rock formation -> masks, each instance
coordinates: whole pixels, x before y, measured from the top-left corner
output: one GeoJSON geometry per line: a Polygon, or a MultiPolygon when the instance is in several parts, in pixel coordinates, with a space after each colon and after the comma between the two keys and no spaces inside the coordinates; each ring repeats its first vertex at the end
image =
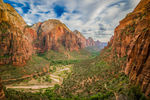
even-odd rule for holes
{"type": "Polygon", "coordinates": [[[76,30],[72,33],[75,33],[77,35],[78,39],[78,40],[81,44],[81,48],[83,48],[91,46],[95,46],[99,48],[103,48],[108,45],[106,44],[108,43],[102,42],[98,41],[100,40],[94,41],[92,37],[90,37],[87,39],[77,30],[76,30]]]}
{"type": "Polygon", "coordinates": [[[47,51],[50,50],[60,51],[61,48],[63,48],[69,51],[73,51],[74,50],[78,51],[80,49],[85,47],[85,42],[81,41],[83,40],[85,41],[83,36],[82,36],[77,33],[76,34],[71,31],[67,28],[65,24],[62,23],[58,20],[51,19],[41,23],[40,21],[39,23],[32,25],[34,26],[28,26],[23,19],[16,11],[12,6],[3,2],[3,0],[0,0],[0,48],[0,65],[6,64],[10,64],[14,65],[21,66],[25,65],[28,60],[29,60],[33,53],[39,52],[43,52],[42,53],[47,51]]]}
{"type": "Polygon", "coordinates": [[[93,38],[89,37],[86,41],[86,46],[94,46],[95,44],[95,40],[94,42],[93,38]]]}
{"type": "Polygon", "coordinates": [[[34,24],[32,28],[36,31],[38,36],[37,37],[35,44],[35,47],[40,49],[41,51],[39,52],[44,52],[50,50],[60,51],[58,50],[62,47],[63,47],[67,50],[71,51],[75,50],[78,51],[79,49],[84,47],[80,41],[78,41],[78,39],[77,35],[72,32],[72,31],[67,28],[65,24],[62,23],[58,20],[52,19],[50,19],[46,21],[41,23],[34,24]]]}
{"type": "Polygon", "coordinates": [[[34,53],[41,53],[46,52],[50,50],[60,51],[63,49],[70,51],[77,51],[88,46],[94,46],[99,43],[97,40],[97,44],[90,36],[87,40],[79,31],[76,30],[73,32],[64,24],[58,20],[52,19],[50,19],[46,21],[37,23],[32,26],[28,26],[23,19],[16,11],[12,6],[3,2],[3,0],[0,0],[0,48],[0,65],[7,64],[11,64],[17,66],[24,66],[26,63],[34,53]]]}
{"type": "Polygon", "coordinates": [[[113,45],[112,46],[112,55],[117,55],[119,58],[126,57],[127,63],[125,66],[120,66],[123,67],[125,70],[125,72],[136,85],[140,85],[141,87],[141,89],[146,96],[150,96],[150,0],[141,0],[141,1],[139,4],[132,13],[129,13],[121,22],[120,20],[120,25],[115,29],[115,33],[113,39],[112,38],[110,43],[109,41],[109,46],[113,45]]]}
{"type": "Polygon", "coordinates": [[[78,42],[80,43],[81,48],[85,48],[86,46],[86,39],[78,30],[74,30],[76,31],[73,31],[74,35],[75,33],[78,38],[78,42]]]}
{"type": "Polygon", "coordinates": [[[98,40],[96,41],[95,42],[95,46],[96,46],[101,49],[103,49],[106,45],[107,47],[107,42],[101,42],[98,40]]]}
{"type": "Polygon", "coordinates": [[[31,36],[30,32],[24,32],[27,27],[27,26],[24,20],[23,19],[16,11],[11,5],[3,3],[3,1],[1,0],[0,7],[0,42],[1,40],[0,45],[0,64],[10,64],[17,65],[21,66],[26,64],[26,62],[30,57],[32,54],[32,34],[31,36]]]}

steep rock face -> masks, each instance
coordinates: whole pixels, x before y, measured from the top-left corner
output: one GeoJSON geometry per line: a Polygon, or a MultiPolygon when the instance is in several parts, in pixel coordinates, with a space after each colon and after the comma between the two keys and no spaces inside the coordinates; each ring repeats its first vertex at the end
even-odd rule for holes
{"type": "Polygon", "coordinates": [[[94,42],[93,38],[89,37],[86,41],[86,46],[94,46],[95,44],[95,40],[94,42]]]}
{"type": "Polygon", "coordinates": [[[83,48],[87,47],[86,46],[86,38],[77,30],[76,30],[72,33],[76,34],[76,35],[78,38],[78,42],[80,43],[80,47],[83,48]]]}
{"type": "Polygon", "coordinates": [[[108,42],[106,47],[104,48],[107,48],[111,46],[112,46],[113,41],[114,37],[113,35],[110,39],[110,41],[108,42]]]}
{"type": "Polygon", "coordinates": [[[77,35],[79,43],[80,43],[82,49],[83,48],[91,46],[96,46],[100,48],[102,48],[108,44],[104,42],[102,42],[98,41],[100,40],[94,41],[92,37],[90,37],[87,39],[77,30],[76,29],[73,33],[77,35]]]}
{"type": "Polygon", "coordinates": [[[11,5],[3,2],[3,0],[1,0],[0,3],[0,23],[5,22],[9,22],[7,23],[15,25],[15,27],[22,28],[25,26],[26,26],[26,24],[22,17],[21,17],[11,5]]]}
{"type": "Polygon", "coordinates": [[[36,30],[38,37],[37,35],[37,40],[33,42],[35,42],[35,44],[34,44],[36,48],[39,48],[37,49],[41,51],[39,52],[49,51],[47,50],[51,50],[60,51],[58,50],[62,47],[66,47],[64,48],[70,51],[76,50],[77,51],[84,46],[82,44],[79,40],[78,42],[78,37],[65,26],[65,24],[64,24],[59,21],[54,19],[51,19],[42,23],[38,23],[32,26],[34,27],[31,27],[35,30],[36,30]]]}
{"type": "Polygon", "coordinates": [[[0,45],[0,65],[3,64],[10,64],[17,65],[21,66],[26,64],[26,62],[30,57],[32,54],[32,36],[28,30],[25,32],[26,29],[25,29],[27,25],[26,24],[22,18],[16,11],[13,7],[8,4],[3,3],[3,1],[1,0],[0,7],[0,42],[1,40],[0,45]]]}
{"type": "Polygon", "coordinates": [[[141,0],[141,1],[134,11],[126,16],[126,18],[121,21],[120,20],[120,25],[115,29],[115,33],[113,38],[109,44],[112,45],[112,55],[116,55],[116,53],[119,58],[126,57],[127,59],[127,64],[124,66],[120,66],[123,67],[125,70],[125,72],[135,84],[140,85],[142,90],[145,94],[146,96],[150,96],[150,0],[141,0]]]}
{"type": "Polygon", "coordinates": [[[0,80],[0,100],[5,100],[5,93],[4,95],[3,87],[1,83],[1,78],[0,80]]]}

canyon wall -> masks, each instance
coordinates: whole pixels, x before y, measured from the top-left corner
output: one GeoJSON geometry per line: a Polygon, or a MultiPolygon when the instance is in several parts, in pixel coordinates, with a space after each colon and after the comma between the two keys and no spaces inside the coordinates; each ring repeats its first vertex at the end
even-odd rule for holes
{"type": "Polygon", "coordinates": [[[43,53],[52,50],[60,52],[65,50],[68,51],[78,51],[83,48],[90,46],[100,45],[98,44],[101,42],[95,41],[90,37],[87,39],[78,31],[76,30],[73,32],[64,24],[58,20],[54,19],[50,19],[46,21],[37,23],[32,26],[27,25],[24,20],[11,5],[3,2],[3,0],[0,0],[0,49],[0,65],[10,64],[16,66],[22,66],[26,65],[27,61],[30,60],[31,56],[36,53],[43,53]]]}
{"type": "Polygon", "coordinates": [[[134,84],[142,86],[141,87],[141,89],[143,93],[145,93],[146,96],[150,96],[150,0],[141,0],[141,1],[132,13],[129,13],[121,22],[120,20],[120,25],[115,29],[115,33],[108,45],[112,47],[112,56],[116,55],[117,57],[122,58],[122,57],[126,58],[126,62],[127,62],[125,66],[120,66],[125,70],[125,74],[129,75],[130,79],[134,84]]]}
{"type": "Polygon", "coordinates": [[[87,46],[86,43],[86,39],[78,30],[74,30],[76,31],[73,31],[74,35],[75,33],[78,38],[78,40],[77,40],[80,44],[81,49],[82,48],[85,48],[87,46]]]}
{"type": "Polygon", "coordinates": [[[29,60],[29,59],[32,54],[32,37],[31,33],[27,30],[26,29],[27,27],[27,25],[23,19],[16,11],[11,5],[5,3],[1,0],[0,7],[0,49],[0,65],[3,64],[9,64],[18,65],[20,66],[25,65],[27,60],[29,60]],[[26,32],[24,31],[26,30],[26,32]]]}
{"type": "Polygon", "coordinates": [[[90,47],[94,46],[92,47],[96,46],[103,49],[106,45],[107,47],[107,43],[105,42],[100,42],[99,40],[95,41],[94,41],[92,37],[87,38],[87,39],[77,30],[73,31],[73,33],[77,35],[79,43],[81,43],[81,48],[90,47]]]}
{"type": "Polygon", "coordinates": [[[67,28],[65,24],[64,24],[58,20],[52,19],[50,19],[41,23],[34,24],[32,28],[35,30],[36,30],[38,36],[35,42],[35,47],[39,48],[41,51],[42,52],[48,51],[49,50],[53,50],[58,51],[63,47],[67,50],[71,51],[75,50],[77,51],[82,48],[82,44],[79,40],[78,42],[78,37],[73,32],[67,28]]]}
{"type": "Polygon", "coordinates": [[[84,48],[86,43],[85,44],[84,36],[75,32],[73,32],[64,24],[58,20],[52,19],[42,22],[37,23],[32,26],[27,25],[24,20],[16,11],[12,6],[8,4],[3,2],[3,0],[0,0],[0,48],[0,65],[9,64],[11,64],[15,66],[24,66],[34,53],[42,53],[46,52],[50,50],[60,51],[64,49],[68,51],[77,51],[80,49],[84,48]]]}
{"type": "Polygon", "coordinates": [[[44,52],[49,50],[60,51],[63,46],[66,50],[73,51],[78,51],[80,49],[90,46],[95,46],[96,44],[98,45],[101,43],[97,41],[94,41],[90,36],[87,40],[78,30],[73,31],[73,32],[68,28],[67,28],[65,24],[64,24],[58,20],[54,19],[50,19],[48,20],[43,22],[39,22],[39,23],[33,25],[32,28],[34,30],[37,32],[37,38],[33,43],[35,48],[41,52],[44,52]]]}

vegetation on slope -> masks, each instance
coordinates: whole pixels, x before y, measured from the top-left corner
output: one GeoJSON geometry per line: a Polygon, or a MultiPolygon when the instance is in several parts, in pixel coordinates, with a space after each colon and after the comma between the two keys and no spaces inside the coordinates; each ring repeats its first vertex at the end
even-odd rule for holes
{"type": "Polygon", "coordinates": [[[31,60],[26,63],[28,64],[23,67],[18,67],[10,65],[4,65],[0,66],[0,75],[2,79],[4,82],[5,84],[5,80],[7,84],[7,81],[11,83],[11,82],[20,81],[24,79],[35,75],[39,75],[43,73],[40,73],[45,71],[43,70],[47,68],[45,67],[49,67],[49,62],[46,60],[36,55],[34,55],[31,60]]]}
{"type": "Polygon", "coordinates": [[[27,78],[35,76],[39,76],[44,74],[49,71],[50,67],[53,65],[63,65],[74,64],[80,62],[82,60],[88,59],[92,57],[90,53],[88,51],[84,50],[80,50],[79,52],[74,51],[67,54],[53,51],[49,51],[41,54],[33,55],[32,57],[27,63],[24,67],[18,67],[10,65],[1,65],[0,68],[0,75],[2,79],[3,83],[10,83],[14,82],[19,81],[19,82],[27,78]]]}
{"type": "MultiPolygon", "coordinates": [[[[90,98],[90,96],[91,96],[98,93],[98,95],[103,95],[104,98],[109,98],[107,99],[114,97],[114,94],[118,94],[120,93],[125,94],[127,90],[129,82],[128,77],[121,72],[121,68],[119,67],[120,63],[116,64],[113,62],[108,62],[106,58],[107,57],[109,56],[109,52],[112,51],[108,49],[108,50],[102,53],[101,56],[102,57],[96,57],[95,59],[84,61],[79,64],[75,65],[73,68],[73,73],[64,81],[63,85],[58,92],[62,93],[60,94],[66,97],[71,97],[72,95],[76,95],[80,97],[86,97],[90,98]]],[[[122,61],[117,61],[120,62],[122,61]]]]}
{"type": "Polygon", "coordinates": [[[23,100],[115,100],[116,98],[120,98],[120,100],[146,100],[146,99],[142,93],[141,93],[139,88],[131,85],[127,76],[122,72],[122,68],[118,67],[121,65],[126,61],[126,57],[119,59],[118,60],[117,56],[114,56],[113,61],[108,60],[111,50],[111,46],[110,48],[104,51],[102,51],[101,56],[90,60],[86,60],[79,63],[74,66],[73,65],[72,73],[68,75],[68,79],[67,77],[63,82],[62,86],[57,85],[53,88],[49,88],[44,91],[39,92],[35,93],[32,93],[17,91],[9,89],[5,89],[6,95],[7,98],[11,98],[11,100],[20,100],[20,98],[23,100]],[[114,63],[114,62],[118,62],[119,63],[114,63]]]}
{"type": "Polygon", "coordinates": [[[61,52],[59,52],[51,50],[47,52],[38,54],[38,56],[39,56],[45,59],[50,61],[51,60],[56,60],[54,61],[59,60],[83,60],[91,58],[92,56],[91,52],[87,51],[86,49],[82,49],[78,51],[66,51],[63,49],[61,49],[61,52]]]}
{"type": "Polygon", "coordinates": [[[100,57],[97,57],[91,60],[87,60],[75,65],[73,68],[73,71],[71,75],[69,75],[67,79],[66,79],[61,87],[57,92],[59,94],[64,97],[69,98],[75,97],[93,100],[113,100],[116,98],[120,98],[121,100],[125,99],[130,100],[145,100],[147,99],[143,96],[145,95],[141,93],[139,88],[135,86],[132,86],[129,81],[128,76],[125,75],[122,68],[120,66],[124,65],[126,61],[126,57],[119,58],[118,59],[116,55],[113,56],[113,58],[108,58],[110,57],[111,47],[107,49],[102,51],[100,57]]]}

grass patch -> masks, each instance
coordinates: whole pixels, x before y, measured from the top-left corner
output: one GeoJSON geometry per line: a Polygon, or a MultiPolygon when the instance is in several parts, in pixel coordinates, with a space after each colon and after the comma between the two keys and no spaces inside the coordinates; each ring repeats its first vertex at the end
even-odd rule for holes
{"type": "Polygon", "coordinates": [[[91,53],[84,49],[83,49],[79,51],[70,51],[72,52],[67,51],[67,52],[64,50],[63,50],[60,52],[55,51],[51,50],[47,52],[43,53],[39,53],[38,56],[50,61],[51,60],[56,61],[56,60],[60,61],[65,60],[80,60],[89,59],[91,57],[91,53]]]}
{"type": "Polygon", "coordinates": [[[50,65],[65,65],[74,64],[80,62],[80,60],[55,60],[57,61],[53,60],[50,60],[50,65]]]}

